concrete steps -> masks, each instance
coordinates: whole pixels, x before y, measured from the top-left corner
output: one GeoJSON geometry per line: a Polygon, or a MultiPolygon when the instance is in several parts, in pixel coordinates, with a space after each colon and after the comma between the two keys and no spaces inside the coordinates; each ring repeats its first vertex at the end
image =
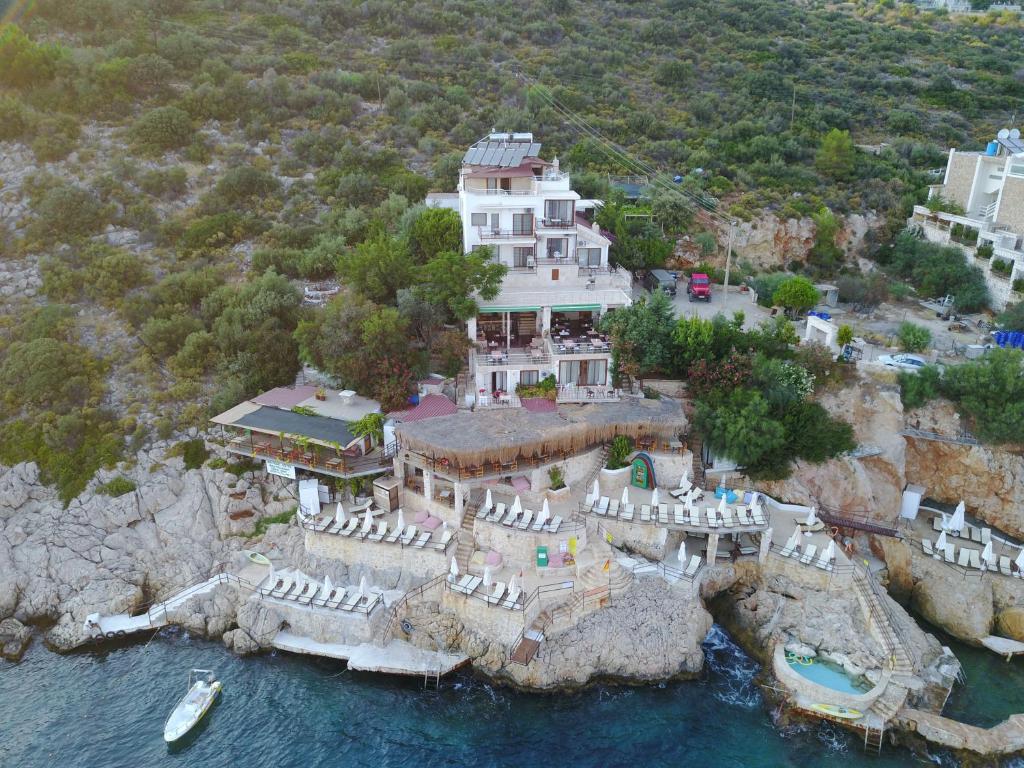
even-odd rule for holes
{"type": "Polygon", "coordinates": [[[467,500],[460,528],[459,539],[455,555],[456,561],[462,573],[468,573],[469,561],[475,549],[475,539],[473,531],[478,508],[472,501],[467,500]]]}

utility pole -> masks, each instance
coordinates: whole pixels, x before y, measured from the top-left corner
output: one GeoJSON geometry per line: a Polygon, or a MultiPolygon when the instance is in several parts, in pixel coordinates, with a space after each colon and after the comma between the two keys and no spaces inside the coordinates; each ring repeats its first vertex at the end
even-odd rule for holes
{"type": "Polygon", "coordinates": [[[728,292],[732,253],[734,228],[736,224],[736,220],[730,221],[727,250],[727,257],[725,269],[723,291],[723,304],[727,303],[727,292],[728,292]]]}

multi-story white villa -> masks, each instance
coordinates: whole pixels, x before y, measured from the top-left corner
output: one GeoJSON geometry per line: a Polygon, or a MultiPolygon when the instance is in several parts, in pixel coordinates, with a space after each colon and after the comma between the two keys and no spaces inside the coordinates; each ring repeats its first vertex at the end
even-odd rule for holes
{"type": "Polygon", "coordinates": [[[593,223],[593,214],[602,201],[584,200],[571,189],[569,175],[559,170],[557,158],[550,163],[539,158],[541,146],[530,133],[495,133],[470,146],[463,160],[457,194],[430,195],[427,203],[457,209],[462,219],[465,251],[486,247],[509,269],[499,294],[491,300],[479,299],[480,313],[468,322],[468,334],[475,344],[469,361],[473,391],[466,394],[479,406],[519,404],[515,394],[518,384],[536,384],[549,375],[556,377],[559,402],[617,399],[609,379],[610,343],[595,330],[596,321],[605,312],[631,304],[632,279],[628,271],[609,266],[610,235],[593,223]]]}
{"type": "Polygon", "coordinates": [[[941,210],[933,212],[926,206],[915,206],[912,223],[920,224],[927,238],[933,242],[948,243],[952,241],[964,247],[969,259],[983,270],[991,293],[993,306],[998,309],[1024,298],[1012,289],[1013,281],[1024,277],[1024,146],[1018,130],[1004,130],[982,152],[963,152],[951,148],[942,183],[930,186],[929,199],[939,198],[964,213],[941,210]],[[986,258],[977,258],[978,246],[986,246],[982,253],[986,253],[990,244],[992,253],[986,258]]]}

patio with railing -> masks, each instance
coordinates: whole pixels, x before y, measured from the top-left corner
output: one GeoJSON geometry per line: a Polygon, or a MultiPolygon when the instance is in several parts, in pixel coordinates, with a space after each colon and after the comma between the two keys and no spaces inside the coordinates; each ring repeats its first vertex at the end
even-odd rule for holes
{"type": "Polygon", "coordinates": [[[291,441],[287,438],[276,438],[268,436],[236,437],[225,446],[229,452],[257,459],[270,459],[340,477],[354,476],[382,472],[389,466],[394,452],[393,446],[389,449],[379,447],[367,454],[360,455],[351,450],[347,452],[311,443],[304,444],[291,441]]]}
{"type": "Polygon", "coordinates": [[[501,348],[503,347],[491,347],[483,343],[477,343],[474,353],[477,365],[488,366],[519,366],[531,364],[546,364],[550,362],[550,357],[541,340],[537,337],[535,346],[501,348]]]}
{"type": "Polygon", "coordinates": [[[582,403],[605,402],[616,402],[622,398],[622,389],[601,385],[564,385],[558,387],[556,395],[556,403],[582,403]]]}

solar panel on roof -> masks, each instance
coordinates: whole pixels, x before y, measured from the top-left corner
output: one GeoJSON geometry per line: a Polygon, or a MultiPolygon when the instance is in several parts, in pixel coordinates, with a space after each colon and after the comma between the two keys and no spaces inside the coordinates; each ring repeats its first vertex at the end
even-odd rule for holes
{"type": "Polygon", "coordinates": [[[468,149],[463,158],[463,163],[469,165],[497,167],[518,167],[526,157],[538,157],[542,145],[536,142],[524,141],[493,141],[484,139],[478,142],[468,149]]]}
{"type": "Polygon", "coordinates": [[[1015,138],[1011,136],[1004,137],[997,137],[997,141],[1007,150],[1014,154],[1024,152],[1024,142],[1022,142],[1020,138],[1015,138]]]}

